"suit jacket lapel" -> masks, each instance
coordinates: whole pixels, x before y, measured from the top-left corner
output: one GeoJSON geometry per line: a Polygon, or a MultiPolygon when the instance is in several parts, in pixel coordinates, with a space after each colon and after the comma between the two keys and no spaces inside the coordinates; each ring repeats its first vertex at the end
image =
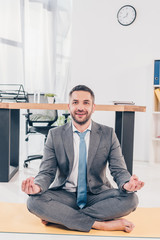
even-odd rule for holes
{"type": "Polygon", "coordinates": [[[92,122],[92,126],[90,136],[90,142],[89,146],[88,159],[88,168],[90,168],[95,155],[99,146],[100,140],[102,133],[102,131],[101,131],[99,126],[93,121],[92,122]]]}
{"type": "Polygon", "coordinates": [[[69,161],[69,174],[71,170],[73,165],[74,158],[74,154],[73,139],[73,135],[72,126],[70,122],[68,125],[67,123],[64,127],[64,131],[62,133],[62,137],[64,145],[64,148],[69,161]]]}

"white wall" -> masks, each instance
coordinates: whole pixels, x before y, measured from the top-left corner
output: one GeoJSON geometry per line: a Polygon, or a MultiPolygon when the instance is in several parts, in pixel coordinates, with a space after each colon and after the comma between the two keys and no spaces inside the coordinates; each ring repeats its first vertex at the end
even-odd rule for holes
{"type": "MultiPolygon", "coordinates": [[[[135,124],[134,160],[138,160],[149,161],[150,155],[150,140],[152,93],[153,71],[153,65],[154,59],[160,59],[160,35],[159,31],[160,19],[160,0],[151,1],[141,0],[132,0],[128,1],[118,0],[73,0],[73,12],[72,45],[72,66],[71,70],[72,76],[72,86],[79,84],[85,84],[89,86],[94,90],[96,97],[96,103],[101,104],[107,104],[114,100],[132,100],[138,105],[142,105],[147,107],[147,113],[136,113],[135,124]],[[135,21],[132,25],[125,27],[120,25],[117,20],[117,13],[120,7],[126,4],[131,4],[137,9],[137,17],[135,21]]],[[[94,113],[94,120],[114,127],[114,113],[100,112],[94,113]]]]}

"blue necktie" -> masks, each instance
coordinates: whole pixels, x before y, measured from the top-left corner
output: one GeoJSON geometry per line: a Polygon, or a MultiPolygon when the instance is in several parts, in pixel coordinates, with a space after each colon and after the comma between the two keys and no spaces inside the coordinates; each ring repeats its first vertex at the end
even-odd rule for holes
{"type": "Polygon", "coordinates": [[[76,131],[80,138],[79,151],[79,157],[78,174],[78,179],[77,200],[77,204],[81,209],[86,205],[87,199],[87,161],[86,146],[85,139],[84,139],[86,134],[88,130],[82,133],[76,131]]]}

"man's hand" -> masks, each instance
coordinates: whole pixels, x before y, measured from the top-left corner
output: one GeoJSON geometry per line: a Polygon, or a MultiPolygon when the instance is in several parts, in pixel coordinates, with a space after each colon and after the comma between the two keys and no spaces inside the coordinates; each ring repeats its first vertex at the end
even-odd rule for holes
{"type": "Polygon", "coordinates": [[[130,181],[124,184],[123,187],[125,190],[129,191],[133,192],[131,191],[136,191],[141,189],[144,185],[144,182],[140,181],[139,180],[137,176],[136,175],[132,175],[134,176],[131,176],[130,181]]]}
{"type": "Polygon", "coordinates": [[[28,178],[22,182],[21,188],[23,192],[25,192],[27,194],[38,194],[41,190],[40,186],[36,184],[34,184],[34,177],[30,177],[28,178]]]}

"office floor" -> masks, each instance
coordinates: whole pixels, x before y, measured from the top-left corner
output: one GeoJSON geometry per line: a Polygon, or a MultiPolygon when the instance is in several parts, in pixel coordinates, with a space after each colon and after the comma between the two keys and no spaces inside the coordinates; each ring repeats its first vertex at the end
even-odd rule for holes
{"type": "MultiPolygon", "coordinates": [[[[134,161],[134,173],[138,175],[145,183],[144,188],[138,192],[140,202],[138,207],[160,207],[160,199],[159,201],[160,193],[160,189],[159,185],[160,179],[160,164],[147,164],[149,163],[134,161]]],[[[23,162],[20,162],[20,169],[18,173],[7,183],[0,183],[0,202],[26,202],[27,197],[21,190],[21,181],[29,176],[33,176],[37,173],[40,161],[38,160],[30,163],[28,168],[23,168],[23,162]]],[[[26,240],[30,239],[35,240],[62,240],[90,240],[103,240],[104,237],[72,236],[49,235],[33,234],[26,234],[4,233],[0,233],[0,240],[4,239],[7,240],[19,240],[21,239],[26,240]]],[[[105,237],[106,240],[110,240],[121,239],[116,237],[105,237]]],[[[127,240],[132,240],[132,238],[124,238],[127,240]]]]}

